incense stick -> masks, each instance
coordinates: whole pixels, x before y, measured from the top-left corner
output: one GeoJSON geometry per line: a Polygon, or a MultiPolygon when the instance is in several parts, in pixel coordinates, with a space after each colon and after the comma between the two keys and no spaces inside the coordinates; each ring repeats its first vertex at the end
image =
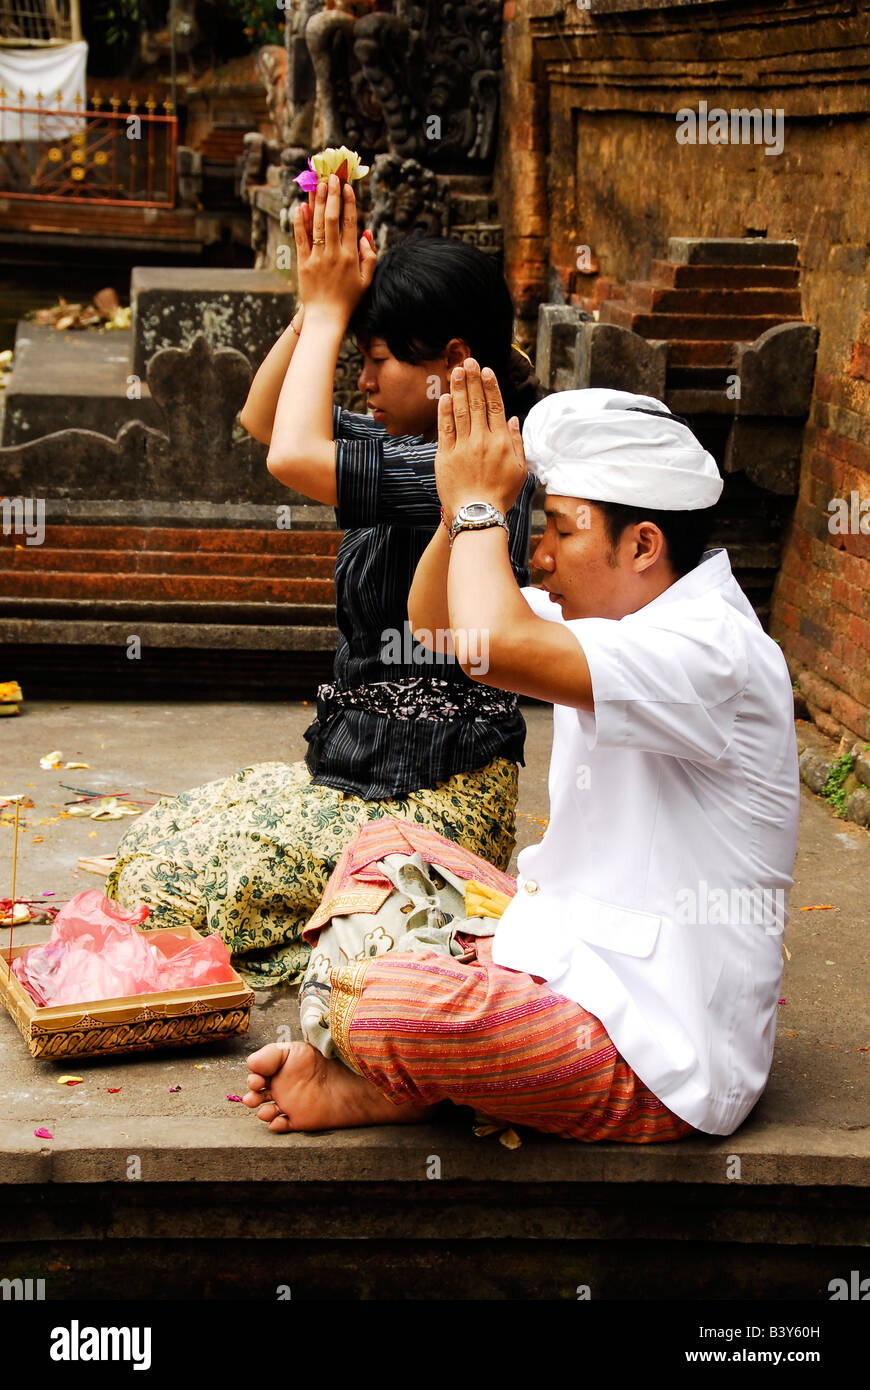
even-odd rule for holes
{"type": "Polygon", "coordinates": [[[17,853],[20,809],[20,800],[15,801],[15,819],[13,853],[12,880],[9,934],[9,952],[7,960],[7,974],[11,979],[12,944],[13,936],[16,880],[17,874],[17,853]]]}

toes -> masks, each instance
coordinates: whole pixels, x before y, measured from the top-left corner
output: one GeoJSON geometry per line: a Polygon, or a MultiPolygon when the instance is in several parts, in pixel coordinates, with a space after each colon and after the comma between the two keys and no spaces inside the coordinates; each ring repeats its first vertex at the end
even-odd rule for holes
{"type": "Polygon", "coordinates": [[[246,1080],[249,1090],[257,1092],[268,1089],[268,1078],[262,1074],[254,1073],[248,1073],[246,1080]]]}
{"type": "Polygon", "coordinates": [[[267,1090],[265,1091],[256,1091],[248,1090],[242,1098],[242,1103],[251,1108],[255,1108],[260,1106],[265,1102],[272,1100],[271,1092],[267,1090]]]}
{"type": "Polygon", "coordinates": [[[285,1133],[292,1132],[293,1127],[288,1116],[279,1112],[269,1125],[270,1131],[277,1133],[285,1133]]]}
{"type": "Polygon", "coordinates": [[[282,1113],[276,1103],[270,1102],[260,1105],[257,1111],[257,1118],[268,1123],[272,1121],[282,1113]]]}
{"type": "Polygon", "coordinates": [[[287,1056],[288,1048],[274,1043],[269,1043],[247,1057],[247,1063],[252,1072],[267,1077],[273,1075],[283,1064],[287,1056]]]}

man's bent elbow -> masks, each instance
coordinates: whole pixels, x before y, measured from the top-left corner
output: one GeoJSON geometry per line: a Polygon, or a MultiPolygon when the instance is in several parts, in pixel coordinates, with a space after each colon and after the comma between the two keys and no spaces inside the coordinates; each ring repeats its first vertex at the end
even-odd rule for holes
{"type": "Polygon", "coordinates": [[[465,675],[478,683],[499,688],[506,688],[501,684],[504,673],[504,665],[499,656],[498,650],[493,648],[490,632],[486,629],[455,629],[453,633],[456,658],[465,675]]]}

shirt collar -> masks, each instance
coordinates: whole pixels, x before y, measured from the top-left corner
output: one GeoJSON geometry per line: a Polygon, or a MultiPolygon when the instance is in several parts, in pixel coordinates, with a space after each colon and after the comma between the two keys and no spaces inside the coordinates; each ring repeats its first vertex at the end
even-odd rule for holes
{"type": "Polygon", "coordinates": [[[697,566],[679,579],[646,605],[639,611],[643,612],[655,606],[698,597],[715,589],[724,589],[730,584],[736,584],[733,575],[727,550],[722,548],[705,551],[697,566]]]}

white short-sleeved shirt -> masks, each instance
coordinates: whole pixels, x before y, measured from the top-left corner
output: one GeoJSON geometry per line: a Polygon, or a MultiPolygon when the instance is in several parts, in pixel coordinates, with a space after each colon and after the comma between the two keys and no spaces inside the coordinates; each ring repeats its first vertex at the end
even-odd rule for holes
{"type": "Polygon", "coordinates": [[[521,591],[538,616],[565,624],[583,647],[592,677],[594,712],[556,705],[549,781],[550,823],[542,841],[518,856],[518,891],[495,932],[493,961],[546,979],[551,989],[574,1000],[602,1021],[618,1050],[647,1087],[676,1114],[705,1133],[731,1134],[764,1091],[772,1060],[788,898],[797,843],[799,788],[791,682],[781,650],[764,632],[732,574],[726,551],[719,549],[642,609],[619,620],[593,618],[567,621],[542,590],[521,591]]]}

